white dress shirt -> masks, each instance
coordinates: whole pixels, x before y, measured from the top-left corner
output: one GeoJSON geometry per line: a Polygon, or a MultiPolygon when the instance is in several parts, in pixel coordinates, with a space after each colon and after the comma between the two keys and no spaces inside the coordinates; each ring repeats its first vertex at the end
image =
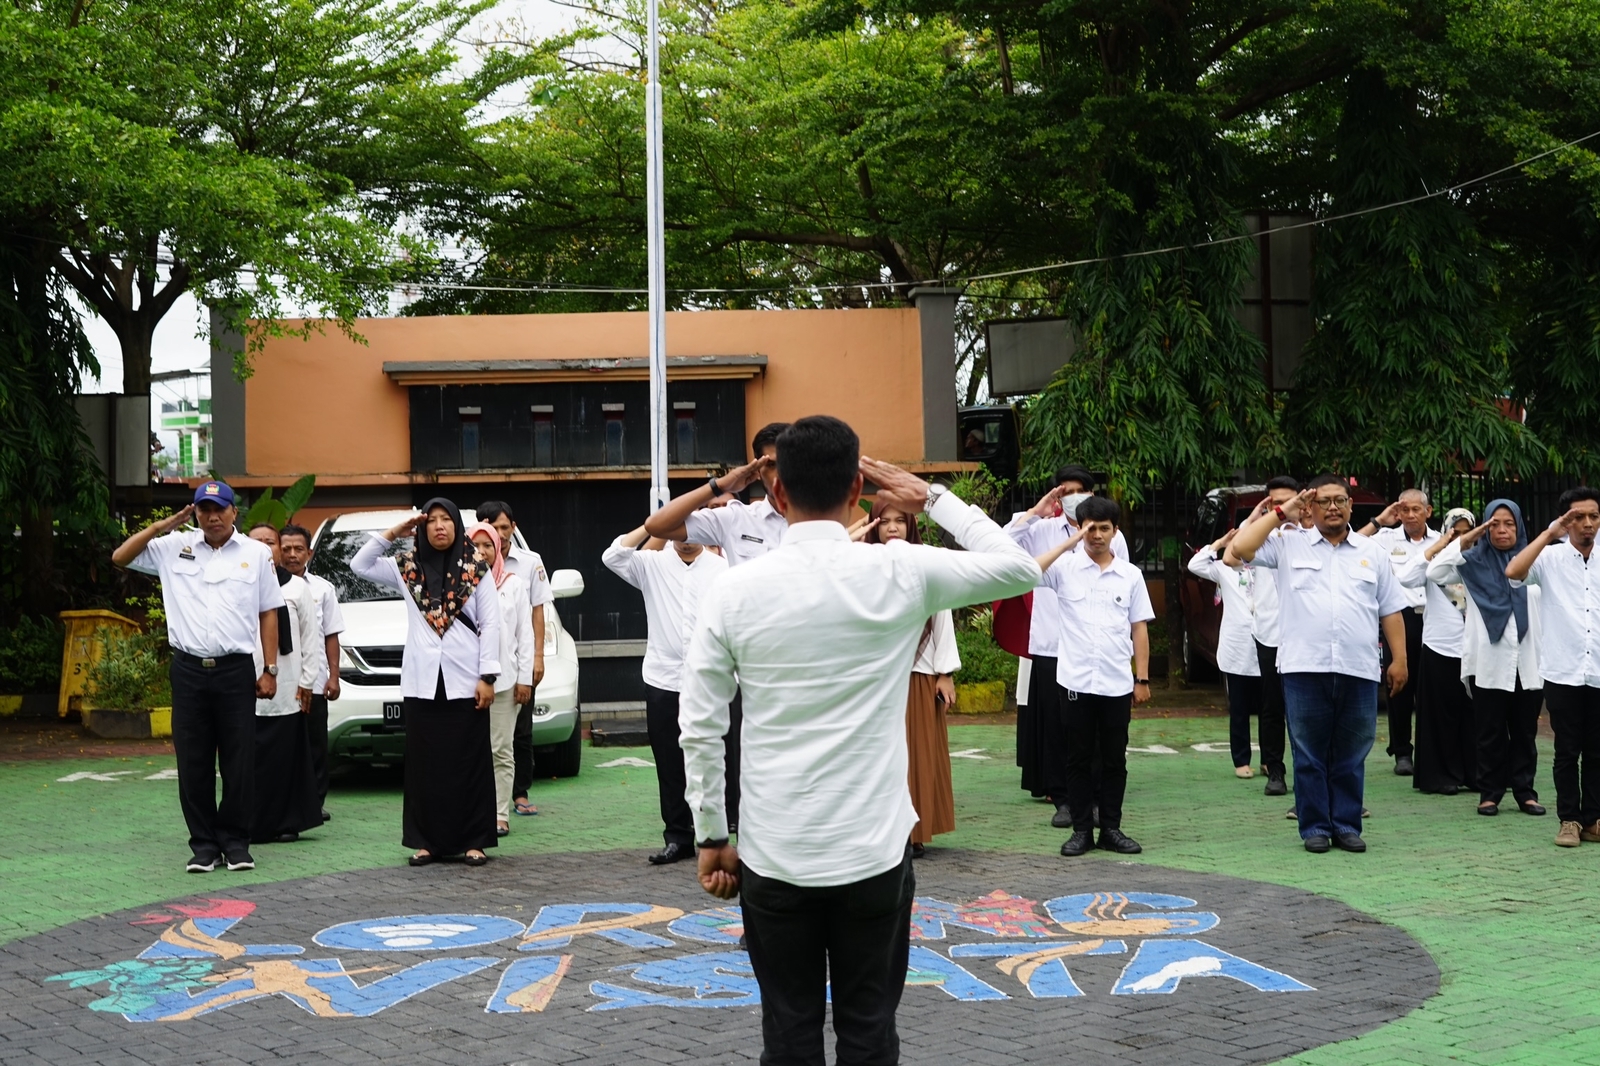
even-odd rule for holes
{"type": "Polygon", "coordinates": [[[1236,569],[1225,565],[1211,546],[1201,548],[1189,561],[1188,568],[1191,573],[1216,585],[1223,609],[1219,630],[1216,657],[1218,669],[1225,673],[1240,676],[1259,677],[1260,669],[1253,636],[1252,591],[1256,576],[1253,568],[1248,566],[1236,569]]]}
{"type": "Polygon", "coordinates": [[[1464,615],[1447,593],[1442,584],[1428,579],[1430,562],[1422,551],[1409,555],[1406,565],[1397,575],[1403,589],[1423,588],[1426,596],[1421,640],[1423,645],[1441,656],[1458,659],[1462,653],[1465,625],[1464,615]]]}
{"type": "MultiPolygon", "coordinates": [[[[500,671],[494,686],[496,692],[508,691],[515,685],[533,686],[534,635],[527,587],[520,575],[505,572],[503,583],[496,589],[500,612],[500,646],[499,659],[500,671]]],[[[486,575],[484,581],[492,585],[492,575],[486,575]]]]}
{"type": "Polygon", "coordinates": [[[927,641],[919,645],[919,650],[913,663],[912,672],[935,676],[952,675],[961,668],[961,661],[956,641],[951,610],[939,611],[932,616],[933,626],[927,641]]]}
{"type": "Polygon", "coordinates": [[[729,566],[736,567],[761,557],[779,545],[788,526],[787,520],[763,497],[750,505],[736,499],[721,507],[699,509],[685,518],[686,539],[692,543],[720,547],[729,566]]]}
{"type": "Polygon", "coordinates": [[[1058,629],[1057,683],[1067,692],[1119,697],[1131,693],[1134,687],[1132,625],[1155,618],[1142,571],[1129,562],[1114,557],[1104,570],[1087,552],[1074,551],[1061,556],[1043,575],[1043,582],[1056,594],[1058,629]]]}
{"type": "MultiPolygon", "coordinates": [[[[1076,533],[1078,527],[1063,516],[1041,519],[1027,512],[1018,512],[1004,529],[1015,541],[1036,558],[1045,554],[1076,533]]],[[[1029,633],[1029,657],[1055,657],[1060,626],[1054,594],[1047,586],[1042,585],[1034,590],[1029,633]]],[[[1114,535],[1111,547],[1112,555],[1126,561],[1129,555],[1125,539],[1120,529],[1114,535]]],[[[1074,551],[1082,551],[1081,542],[1074,551]]]]}
{"type": "Polygon", "coordinates": [[[1600,687],[1600,559],[1587,558],[1564,540],[1545,547],[1531,568],[1525,583],[1541,588],[1539,667],[1545,681],[1563,685],[1600,687]]]}
{"type": "Polygon", "coordinates": [[[670,545],[660,550],[643,550],[624,545],[620,536],[603,552],[602,561],[608,568],[643,594],[647,618],[647,644],[642,666],[642,679],[650,687],[675,692],[680,690],[685,657],[694,631],[699,605],[712,583],[729,569],[727,560],[708,550],[703,550],[687,565],[670,545]]]}
{"type": "MultiPolygon", "coordinates": [[[[1370,539],[1387,555],[1396,578],[1401,578],[1410,568],[1415,557],[1419,556],[1439,538],[1439,532],[1426,526],[1424,534],[1419,540],[1412,540],[1406,533],[1403,525],[1379,528],[1370,539]]],[[[1419,580],[1413,585],[1407,586],[1402,583],[1402,593],[1409,606],[1425,613],[1426,601],[1424,582],[1419,580]]]]}
{"type": "Polygon", "coordinates": [[[930,516],[968,550],[954,552],[929,545],[852,543],[842,524],[826,521],[789,525],[780,547],[747,565],[730,568],[701,601],[680,695],[680,739],[698,840],[726,838],[723,736],[729,728],[728,705],[738,687],[743,697],[739,857],[759,874],[802,886],[845,885],[883,872],[901,863],[916,816],[907,785],[906,699],[916,647],[928,617],[942,610],[1022,594],[1039,582],[1038,565],[980,510],[945,492],[933,505],[930,516]]]}
{"type": "MultiPolygon", "coordinates": [[[[1281,642],[1280,605],[1276,572],[1269,568],[1257,568],[1252,564],[1248,564],[1251,570],[1250,603],[1253,639],[1265,646],[1276,649],[1281,642]]],[[[1279,528],[1269,533],[1269,540],[1282,536],[1279,528]]]]}
{"type": "Polygon", "coordinates": [[[322,696],[330,676],[330,665],[327,660],[326,637],[342,633],[346,629],[336,590],[332,584],[325,579],[308,571],[304,576],[317,603],[320,638],[313,650],[317,671],[312,690],[315,696],[322,696]]]}
{"type": "Polygon", "coordinates": [[[541,556],[536,552],[521,548],[514,544],[502,564],[504,570],[520,577],[524,583],[530,606],[552,605],[555,600],[541,556]]]}
{"type": "MultiPolygon", "coordinates": [[[[255,714],[260,717],[275,717],[301,713],[296,689],[304,688],[315,693],[316,661],[312,650],[321,644],[316,597],[307,581],[298,576],[292,576],[289,581],[280,586],[290,618],[289,631],[292,649],[287,653],[280,652],[277,658],[278,680],[275,696],[270,700],[256,699],[255,714]]],[[[258,677],[265,667],[259,645],[253,655],[258,677]]]]}
{"type": "Polygon", "coordinates": [[[177,650],[202,658],[234,654],[253,654],[260,649],[260,613],[285,605],[269,547],[236,531],[219,549],[210,548],[199,529],[184,529],[152,539],[128,568],[159,577],[170,645],[177,650]]]}
{"type": "Polygon", "coordinates": [[[433,700],[442,671],[446,699],[473,698],[480,676],[500,674],[500,621],[499,598],[491,576],[485,575],[467,598],[456,619],[441,635],[430,626],[402,579],[396,559],[383,554],[392,544],[381,532],[374,532],[349,563],[352,572],[373,582],[399,591],[407,610],[408,628],[402,661],[401,690],[403,697],[433,700]],[[460,621],[464,617],[474,624],[477,632],[460,621]]]}
{"type": "MultiPolygon", "coordinates": [[[[1541,590],[1536,584],[1528,587],[1528,636],[1520,640],[1515,615],[1509,617],[1500,642],[1490,642],[1485,622],[1468,589],[1466,594],[1467,612],[1464,620],[1461,659],[1463,680],[1471,680],[1476,687],[1504,691],[1515,691],[1519,679],[1524,690],[1542,690],[1543,679],[1539,671],[1538,652],[1540,634],[1539,605],[1541,590]]],[[[1463,561],[1463,553],[1458,540],[1442,550],[1428,566],[1427,576],[1430,581],[1442,584],[1452,584],[1461,580],[1458,568],[1463,561]]]]}
{"type": "Polygon", "coordinates": [[[1378,639],[1380,618],[1403,610],[1408,606],[1385,551],[1373,540],[1351,531],[1338,546],[1329,543],[1316,528],[1287,528],[1265,542],[1253,558],[1254,567],[1277,570],[1281,628],[1277,667],[1280,673],[1337,673],[1375,681],[1381,680],[1378,639]]]}

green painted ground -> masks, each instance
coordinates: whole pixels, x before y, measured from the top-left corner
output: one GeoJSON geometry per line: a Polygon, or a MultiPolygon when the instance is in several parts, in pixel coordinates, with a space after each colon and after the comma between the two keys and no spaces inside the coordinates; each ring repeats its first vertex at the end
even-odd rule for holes
{"type": "MultiPolygon", "coordinates": [[[[1600,1066],[1600,942],[1596,922],[1600,844],[1569,850],[1554,848],[1555,818],[1505,814],[1493,819],[1474,815],[1474,797],[1422,797],[1389,771],[1381,737],[1368,771],[1369,854],[1310,856],[1301,849],[1284,800],[1264,798],[1260,780],[1237,781],[1226,754],[1194,752],[1190,744],[1226,741],[1224,718],[1136,721],[1134,746],[1166,745],[1181,754],[1132,755],[1125,829],[1146,846],[1139,861],[1287,884],[1327,895],[1403,927],[1430,950],[1443,972],[1441,992],[1420,1010],[1361,1039],[1313,1051],[1291,1061],[1310,1064],[1468,1063],[1600,1066]]],[[[172,780],[144,780],[173,765],[170,758],[0,762],[0,886],[0,943],[95,914],[255,882],[400,863],[399,796],[395,781],[367,779],[338,786],[329,800],[335,819],[305,842],[256,848],[259,871],[248,874],[185,875],[185,837],[172,780]],[[85,771],[124,774],[110,781],[57,779],[85,771]]],[[[517,819],[499,854],[637,847],[641,857],[660,844],[651,768],[598,768],[597,764],[626,756],[649,758],[648,750],[586,749],[583,776],[534,786],[540,817],[517,819]]],[[[1105,854],[1069,861],[1055,856],[1064,834],[1047,826],[1051,809],[1017,790],[1011,727],[968,726],[951,729],[951,751],[978,749],[990,759],[953,759],[960,828],[937,845],[1039,853],[1043,862],[1109,862],[1105,854]]],[[[1548,748],[1541,756],[1540,787],[1552,808],[1548,748]]]]}

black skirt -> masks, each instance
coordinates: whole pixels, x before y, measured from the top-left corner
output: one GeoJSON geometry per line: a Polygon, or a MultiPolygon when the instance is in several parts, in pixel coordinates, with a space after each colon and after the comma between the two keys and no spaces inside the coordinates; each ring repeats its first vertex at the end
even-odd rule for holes
{"type": "Polygon", "coordinates": [[[252,842],[270,842],[285,834],[304,832],[322,826],[321,805],[312,758],[308,714],[256,716],[254,800],[251,834],[252,842]]]}
{"type": "Polygon", "coordinates": [[[1031,660],[1029,687],[1026,705],[1019,705],[1017,721],[1017,762],[1021,772],[1021,788],[1037,798],[1047,796],[1053,783],[1048,765],[1059,746],[1055,734],[1058,729],[1060,689],[1056,681],[1056,657],[1033,656],[1031,660]]]}
{"type": "Polygon", "coordinates": [[[403,845],[441,857],[496,847],[497,808],[491,749],[489,711],[476,709],[473,698],[445,699],[442,674],[433,700],[407,697],[404,701],[406,739],[404,768],[403,845]]]}
{"type": "Polygon", "coordinates": [[[1424,645],[1420,656],[1416,713],[1413,787],[1426,793],[1476,788],[1477,734],[1471,695],[1460,677],[1461,659],[1442,655],[1424,645]]]}

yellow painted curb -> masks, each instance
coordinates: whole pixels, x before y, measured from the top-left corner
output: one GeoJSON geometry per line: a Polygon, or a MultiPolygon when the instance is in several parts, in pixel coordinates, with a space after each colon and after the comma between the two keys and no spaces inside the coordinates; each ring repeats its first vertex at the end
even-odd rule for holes
{"type": "Polygon", "coordinates": [[[172,733],[171,728],[171,707],[166,708],[154,708],[149,712],[150,726],[150,734],[152,738],[170,737],[172,733]]]}
{"type": "Polygon", "coordinates": [[[1006,683],[1002,681],[993,681],[962,684],[958,684],[956,701],[953,711],[962,714],[989,714],[1004,713],[1006,704],[1006,683]]]}
{"type": "Polygon", "coordinates": [[[0,696],[0,717],[14,715],[22,706],[22,696],[0,696]]]}

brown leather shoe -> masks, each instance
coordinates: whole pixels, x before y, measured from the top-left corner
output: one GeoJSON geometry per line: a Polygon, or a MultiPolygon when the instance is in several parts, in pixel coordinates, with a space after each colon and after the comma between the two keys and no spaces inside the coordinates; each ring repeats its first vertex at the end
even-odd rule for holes
{"type": "Polygon", "coordinates": [[[1579,823],[1574,821],[1562,821],[1554,842],[1557,846],[1566,847],[1580,847],[1582,828],[1579,823]]]}
{"type": "Polygon", "coordinates": [[[1579,834],[1580,840],[1585,842],[1600,843],[1600,819],[1597,819],[1595,823],[1591,825],[1582,827],[1579,834]]]}

